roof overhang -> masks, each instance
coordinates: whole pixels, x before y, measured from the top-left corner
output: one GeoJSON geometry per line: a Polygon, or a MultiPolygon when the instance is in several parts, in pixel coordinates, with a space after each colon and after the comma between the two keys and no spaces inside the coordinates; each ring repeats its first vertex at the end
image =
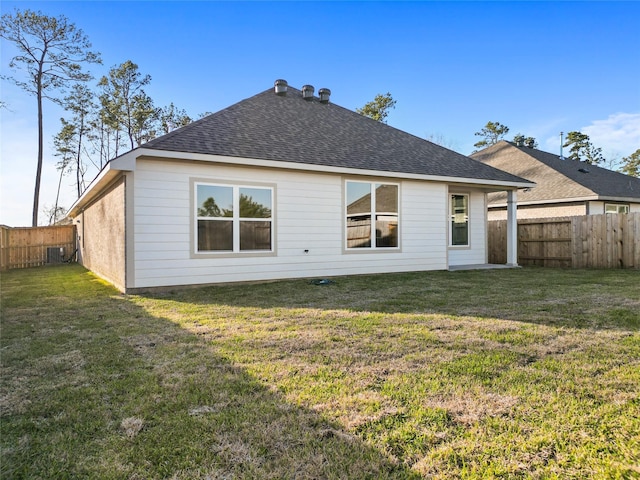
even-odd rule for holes
{"type": "Polygon", "coordinates": [[[502,191],[507,189],[528,188],[535,187],[535,183],[530,181],[512,182],[461,177],[427,175],[390,171],[371,170],[303,163],[225,156],[185,152],[165,151],[161,150],[140,148],[136,150],[138,157],[193,161],[260,167],[334,174],[387,177],[392,178],[443,182],[488,187],[496,191],[502,191]]]}
{"type": "Polygon", "coordinates": [[[449,176],[440,176],[388,171],[370,170],[292,162],[225,156],[151,149],[140,147],[110,161],[90,184],[86,190],[70,208],[68,216],[75,217],[123,172],[135,171],[137,159],[155,159],[202,162],[263,168],[269,168],[343,175],[382,177],[447,183],[456,185],[482,188],[488,191],[501,191],[535,187],[535,183],[528,181],[516,182],[449,176]]]}
{"type": "Polygon", "coordinates": [[[68,217],[75,217],[89,204],[100,195],[102,191],[124,172],[129,171],[134,171],[136,160],[139,157],[137,148],[127,153],[108,162],[90,184],[80,197],[76,200],[67,213],[68,217]]]}

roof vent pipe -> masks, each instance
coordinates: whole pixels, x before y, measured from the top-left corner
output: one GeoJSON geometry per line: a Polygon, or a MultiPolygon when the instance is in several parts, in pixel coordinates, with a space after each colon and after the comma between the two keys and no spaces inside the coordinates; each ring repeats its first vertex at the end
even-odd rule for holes
{"type": "Polygon", "coordinates": [[[282,96],[286,95],[288,87],[288,85],[287,81],[282,79],[279,79],[274,82],[274,88],[275,94],[282,96]]]}
{"type": "Polygon", "coordinates": [[[308,101],[313,99],[314,90],[315,90],[313,86],[309,85],[304,85],[302,88],[302,96],[305,100],[309,100],[308,101]]]}
{"type": "Polygon", "coordinates": [[[319,92],[320,102],[323,103],[328,103],[331,92],[328,88],[320,88],[318,94],[319,92]]]}

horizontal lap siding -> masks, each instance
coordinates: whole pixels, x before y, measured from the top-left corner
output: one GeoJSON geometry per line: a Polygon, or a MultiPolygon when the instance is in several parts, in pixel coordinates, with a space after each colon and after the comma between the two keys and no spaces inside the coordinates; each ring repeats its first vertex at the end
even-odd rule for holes
{"type": "Polygon", "coordinates": [[[165,161],[139,160],[136,169],[134,244],[135,248],[135,283],[131,288],[288,278],[301,278],[418,270],[446,269],[446,225],[443,212],[446,207],[446,186],[436,183],[408,181],[401,183],[401,251],[362,253],[345,252],[343,246],[344,209],[343,202],[343,178],[338,176],[264,169],[260,170],[239,167],[165,161]],[[274,184],[276,193],[275,217],[276,255],[243,257],[191,258],[191,179],[229,182],[239,184],[274,184]]]}

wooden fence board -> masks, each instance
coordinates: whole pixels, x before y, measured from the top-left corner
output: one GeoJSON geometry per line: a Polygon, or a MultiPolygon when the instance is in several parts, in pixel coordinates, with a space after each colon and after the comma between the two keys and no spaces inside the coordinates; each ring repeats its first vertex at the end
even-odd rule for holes
{"type": "Polygon", "coordinates": [[[68,259],[75,250],[76,229],[74,225],[66,225],[64,226],[12,228],[1,226],[0,263],[1,270],[20,268],[26,268],[45,265],[54,258],[58,260],[58,252],[50,252],[57,254],[48,259],[48,248],[63,249],[64,253],[63,260],[68,259]]]}
{"type": "MultiPolygon", "coordinates": [[[[530,265],[553,267],[598,268],[640,268],[640,213],[612,214],[518,220],[518,263],[523,266],[530,265]]],[[[488,249],[490,263],[506,263],[506,220],[488,221],[488,249]]]]}

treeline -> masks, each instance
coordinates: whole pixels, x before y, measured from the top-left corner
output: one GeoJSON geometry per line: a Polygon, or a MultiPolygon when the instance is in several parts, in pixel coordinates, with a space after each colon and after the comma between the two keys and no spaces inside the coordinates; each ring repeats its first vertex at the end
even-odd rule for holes
{"type": "MultiPolygon", "coordinates": [[[[95,83],[90,84],[97,79],[86,69],[89,64],[102,64],[100,52],[94,52],[87,36],[63,15],[52,17],[37,11],[16,9],[13,13],[3,13],[0,22],[0,38],[11,42],[19,53],[10,59],[9,66],[16,75],[1,75],[2,80],[8,80],[36,98],[38,126],[38,154],[35,180],[32,225],[37,227],[44,146],[43,112],[45,99],[61,105],[66,112],[61,121],[60,129],[53,139],[54,153],[59,159],[56,166],[59,172],[58,189],[54,205],[44,209],[50,224],[65,216],[65,209],[59,205],[60,190],[64,176],[73,176],[77,197],[87,188],[86,174],[94,169],[101,170],[107,162],[124,152],[192,121],[190,116],[172,103],[166,106],[157,106],[144,89],[151,81],[150,75],[142,74],[135,63],[129,60],[113,67],[95,83]]],[[[3,101],[0,107],[8,107],[3,101]]]]}
{"type": "Polygon", "coordinates": [[[151,81],[151,77],[140,72],[137,64],[128,59],[122,64],[112,67],[107,75],[100,78],[93,90],[85,84],[75,84],[71,87],[69,95],[62,100],[62,105],[67,113],[66,118],[61,118],[61,128],[54,138],[55,153],[60,159],[57,166],[61,176],[75,174],[76,194],[81,195],[87,185],[85,174],[91,165],[100,171],[109,160],[154,138],[190,123],[192,119],[185,110],[177,107],[171,102],[168,106],[158,107],[144,89],[151,81]]]}

